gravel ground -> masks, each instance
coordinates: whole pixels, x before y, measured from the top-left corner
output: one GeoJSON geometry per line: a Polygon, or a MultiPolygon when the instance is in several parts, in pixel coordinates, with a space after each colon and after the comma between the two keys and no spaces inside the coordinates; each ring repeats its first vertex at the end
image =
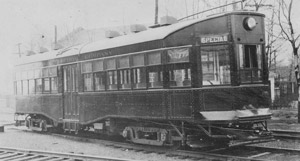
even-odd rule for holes
{"type": "Polygon", "coordinates": [[[156,161],[192,161],[188,159],[183,159],[168,157],[162,154],[156,154],[154,153],[146,154],[142,152],[137,152],[129,150],[110,147],[108,147],[100,143],[90,143],[78,141],[70,140],[59,137],[29,132],[24,131],[19,129],[21,129],[25,127],[6,126],[4,131],[6,132],[0,133],[0,147],[12,147],[16,148],[37,150],[59,152],[66,153],[83,154],[88,155],[103,156],[107,156],[117,158],[123,158],[135,160],[156,161]]]}

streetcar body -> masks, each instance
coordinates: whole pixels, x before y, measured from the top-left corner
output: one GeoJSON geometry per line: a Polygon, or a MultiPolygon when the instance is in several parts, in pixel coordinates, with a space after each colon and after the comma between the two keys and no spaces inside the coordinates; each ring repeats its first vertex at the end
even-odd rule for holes
{"type": "Polygon", "coordinates": [[[265,55],[264,20],[264,15],[257,13],[240,11],[221,14],[209,17],[205,19],[186,21],[141,32],[76,46],[35,56],[30,56],[22,59],[16,66],[15,92],[16,96],[16,115],[28,115],[27,124],[32,129],[44,131],[50,128],[60,128],[66,131],[72,131],[76,132],[87,129],[97,133],[120,134],[131,141],[136,143],[156,145],[173,145],[176,141],[195,147],[209,146],[213,142],[224,142],[231,145],[265,141],[270,139],[265,123],[272,116],[268,111],[270,100],[267,63],[265,55]],[[204,138],[208,138],[209,142],[200,142],[204,138]],[[264,129],[257,128],[258,124],[262,124],[264,129]]]}

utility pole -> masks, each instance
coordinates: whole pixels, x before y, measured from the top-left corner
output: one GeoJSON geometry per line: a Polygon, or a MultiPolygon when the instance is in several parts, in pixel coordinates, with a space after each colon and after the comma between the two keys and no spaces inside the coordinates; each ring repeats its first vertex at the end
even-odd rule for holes
{"type": "Polygon", "coordinates": [[[158,0],[155,0],[155,20],[154,24],[157,25],[158,23],[158,0]]]}

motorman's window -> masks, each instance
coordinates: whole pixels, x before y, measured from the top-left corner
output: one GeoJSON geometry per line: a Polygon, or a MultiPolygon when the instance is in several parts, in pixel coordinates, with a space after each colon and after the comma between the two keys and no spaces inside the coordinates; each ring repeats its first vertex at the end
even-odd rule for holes
{"type": "Polygon", "coordinates": [[[93,83],[93,77],[92,68],[93,70],[92,66],[92,62],[84,62],[86,63],[82,63],[82,70],[84,81],[84,91],[92,91],[94,90],[93,83]]]}
{"type": "Polygon", "coordinates": [[[227,47],[228,46],[209,46],[207,47],[202,47],[201,50],[202,73],[202,82],[204,86],[211,85],[221,85],[230,84],[230,62],[229,53],[227,47]]]}
{"type": "Polygon", "coordinates": [[[239,44],[238,47],[238,54],[239,60],[238,58],[240,70],[239,68],[240,78],[242,83],[251,83],[258,82],[262,81],[262,54],[261,45],[243,45],[239,44]]]}

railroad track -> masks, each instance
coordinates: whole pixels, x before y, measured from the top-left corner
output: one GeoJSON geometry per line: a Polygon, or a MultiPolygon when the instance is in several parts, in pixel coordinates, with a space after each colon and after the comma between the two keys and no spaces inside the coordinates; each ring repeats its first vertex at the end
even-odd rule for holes
{"type": "Polygon", "coordinates": [[[295,160],[296,157],[298,161],[300,157],[300,150],[296,149],[283,148],[273,147],[266,147],[254,145],[247,145],[249,146],[236,147],[220,150],[215,151],[211,151],[211,152],[223,155],[225,154],[228,155],[236,155],[240,157],[243,157],[251,159],[264,160],[280,161],[285,160],[295,160]]]}
{"type": "Polygon", "coordinates": [[[281,138],[291,139],[296,140],[300,140],[300,133],[299,131],[285,130],[271,130],[273,134],[274,137],[281,138]]]}
{"type": "Polygon", "coordinates": [[[0,160],[3,161],[133,161],[131,160],[108,157],[94,156],[77,154],[65,153],[59,153],[46,151],[42,151],[23,149],[18,149],[12,148],[0,147],[0,160]]]}
{"type": "MultiPolygon", "coordinates": [[[[132,144],[127,142],[119,142],[108,140],[104,140],[87,138],[83,138],[79,136],[53,133],[43,133],[45,134],[49,134],[53,136],[60,137],[71,140],[88,142],[101,144],[106,146],[125,150],[129,150],[138,152],[147,153],[155,153],[165,155],[169,157],[179,158],[186,159],[197,160],[218,161],[228,160],[239,161],[266,161],[261,159],[257,159],[254,157],[250,158],[241,156],[222,154],[213,153],[200,151],[182,150],[177,150],[164,147],[161,147],[145,145],[132,144]]],[[[31,132],[33,131],[28,131],[31,132]]]]}
{"type": "MultiPolygon", "coordinates": [[[[169,157],[197,160],[213,160],[220,161],[218,160],[251,161],[258,161],[275,160],[274,157],[281,157],[277,160],[292,160],[290,159],[284,159],[292,157],[300,158],[300,150],[281,148],[262,147],[254,145],[244,146],[239,147],[235,148],[226,148],[208,151],[202,151],[180,150],[176,150],[168,148],[162,147],[157,147],[133,144],[126,142],[119,142],[108,140],[102,140],[95,138],[89,138],[81,136],[69,134],[68,135],[64,134],[50,133],[43,133],[37,132],[43,135],[51,135],[55,137],[61,137],[65,139],[73,140],[78,141],[88,142],[101,144],[109,147],[118,148],[125,150],[128,150],[145,153],[155,153],[165,155],[169,157]]],[[[28,132],[34,132],[29,130],[21,130],[28,132]]]]}

